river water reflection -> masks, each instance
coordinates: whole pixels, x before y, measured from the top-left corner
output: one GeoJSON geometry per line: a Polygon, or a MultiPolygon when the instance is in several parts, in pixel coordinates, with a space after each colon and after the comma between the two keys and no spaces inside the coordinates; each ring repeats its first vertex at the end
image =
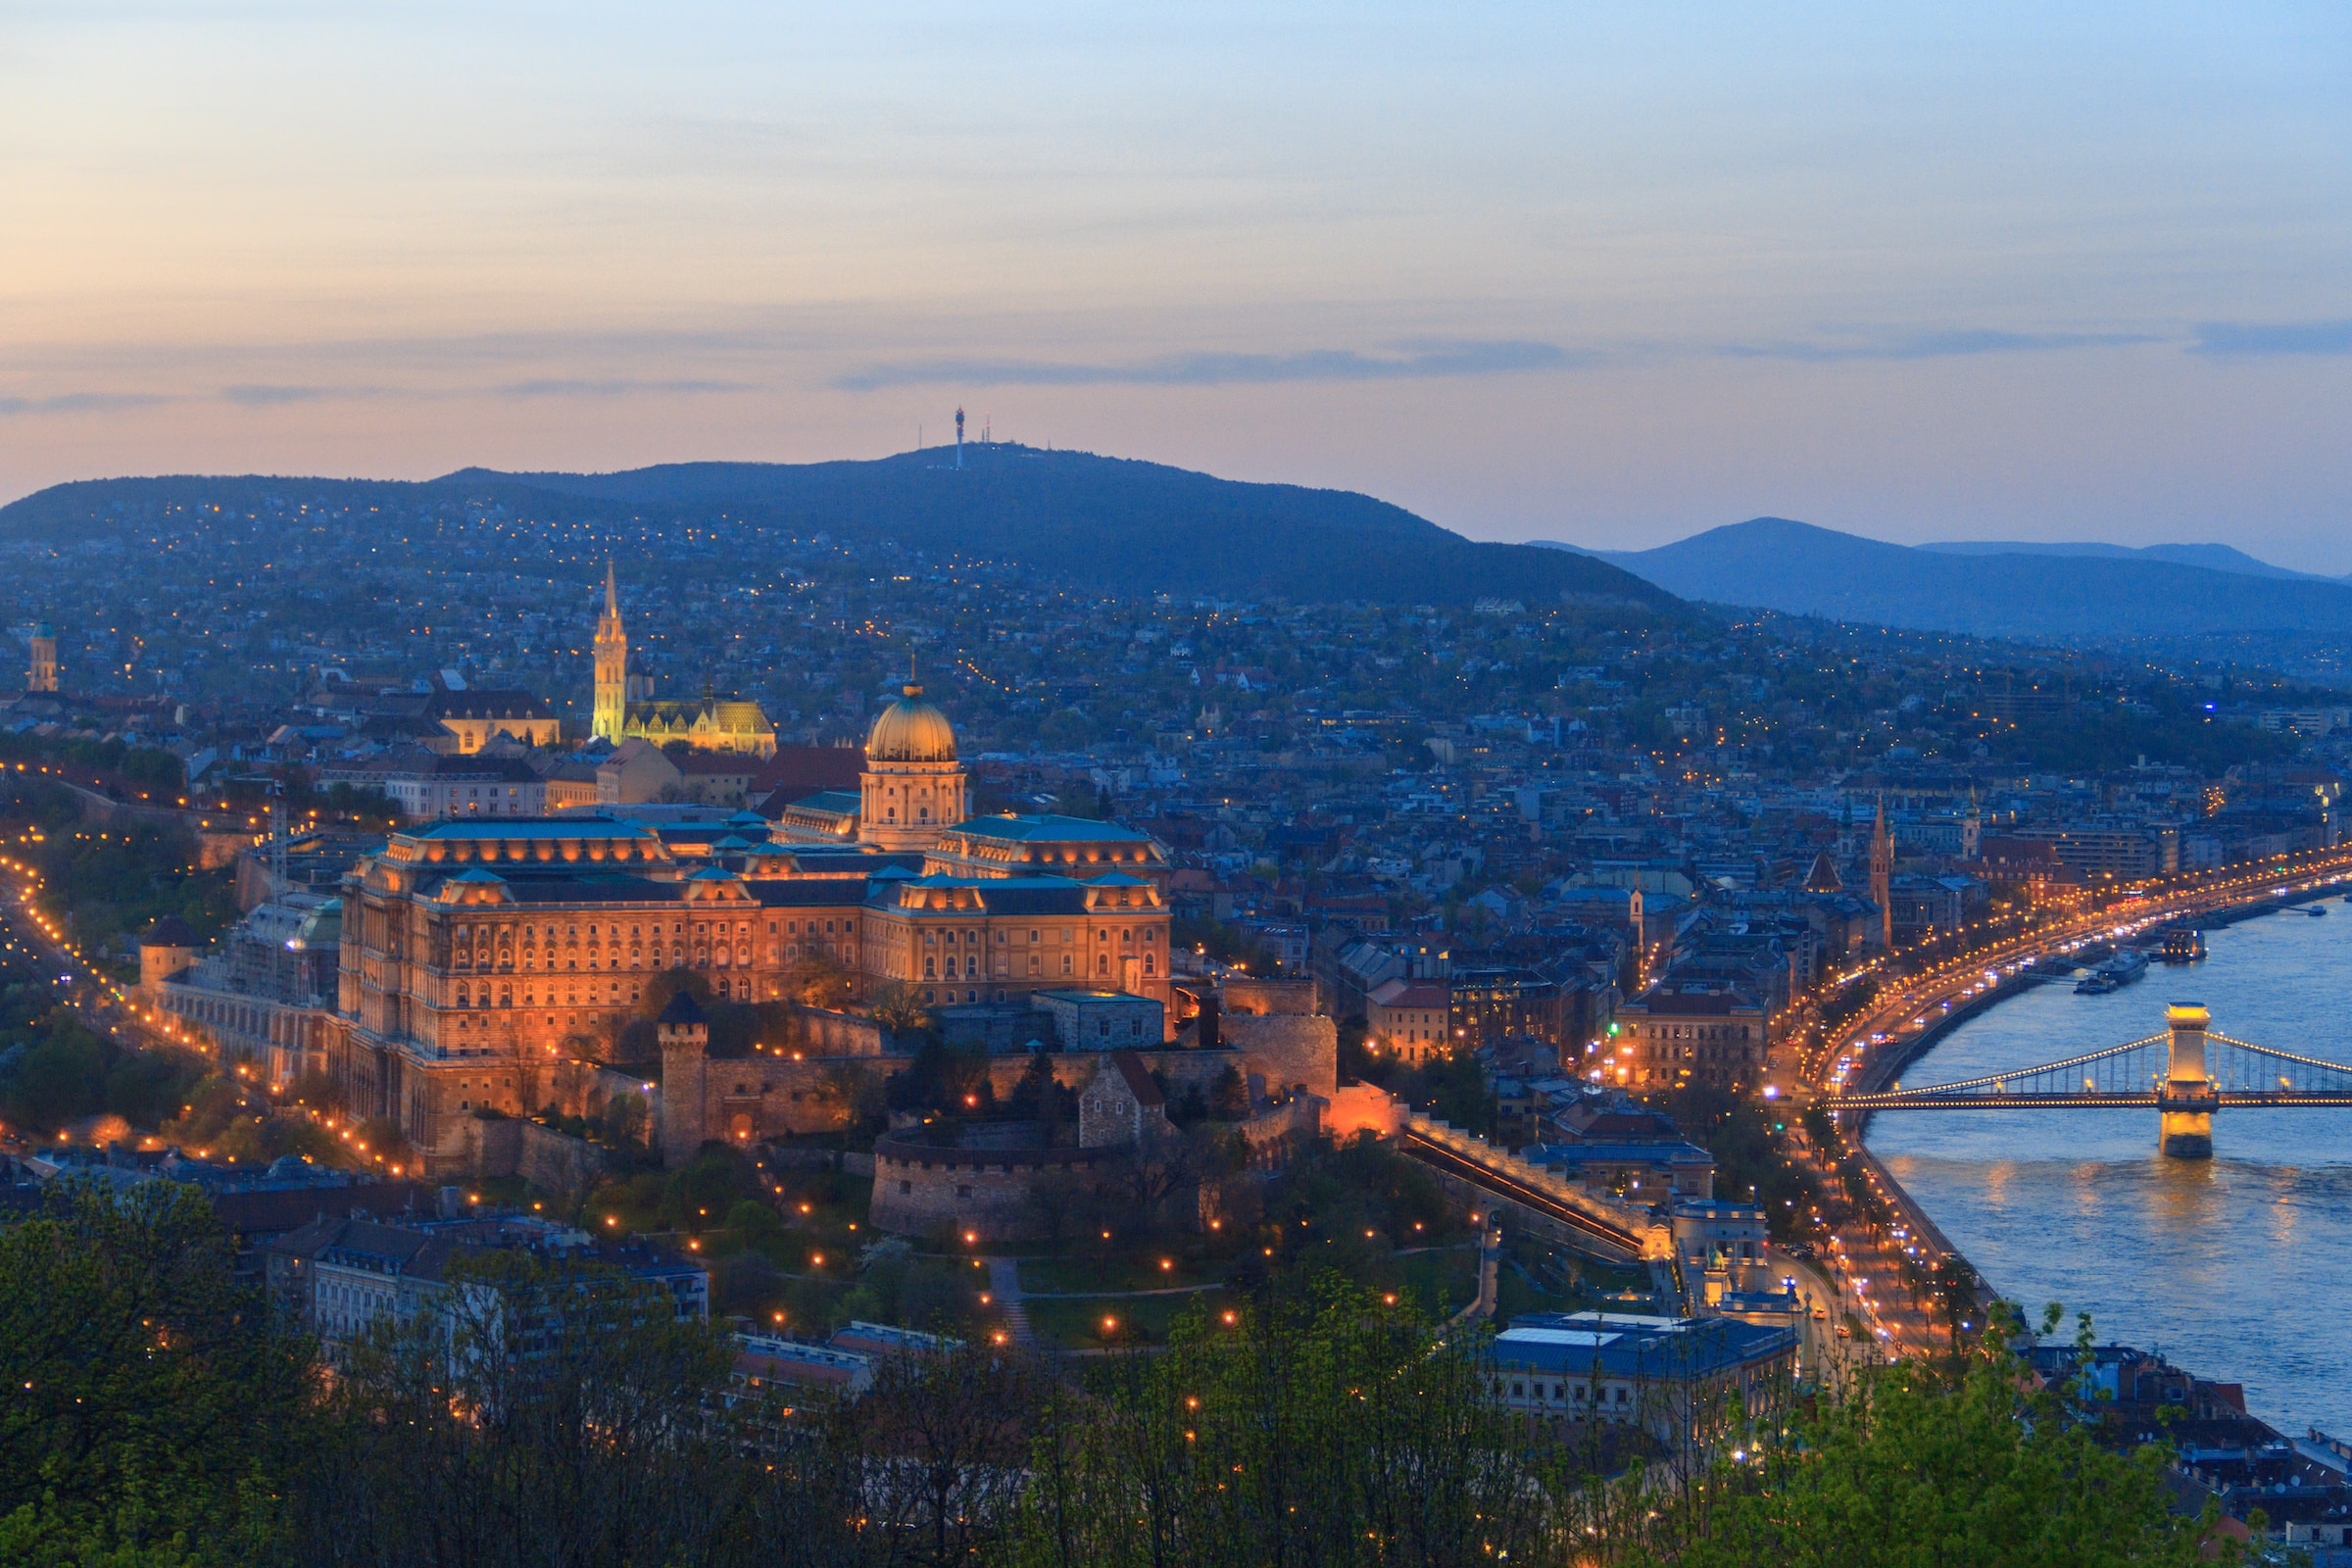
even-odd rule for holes
{"type": "MultiPolygon", "coordinates": [[[[2157,1152],[2156,1111],[1904,1112],[1877,1117],[1868,1144],[1999,1294],[2024,1302],[2031,1318],[2050,1299],[2092,1312],[2099,1338],[2156,1348],[2201,1377],[2244,1383],[2250,1410],[2295,1436],[2308,1425],[2352,1438],[2352,1338],[2344,1319],[2352,1298],[2352,1109],[2225,1110],[2216,1114],[2212,1161],[2168,1160],[2157,1152]]],[[[2352,1064],[2352,906],[2330,901],[2326,919],[2286,910],[2208,934],[2209,958],[2186,968],[2152,967],[2145,979],[2106,997],[2076,997],[2069,986],[2039,986],[1960,1026],[1901,1075],[1906,1087],[1921,1087],[2053,1060],[2163,1031],[2167,1003],[2204,1003],[2219,1034],[2352,1064]]]]}

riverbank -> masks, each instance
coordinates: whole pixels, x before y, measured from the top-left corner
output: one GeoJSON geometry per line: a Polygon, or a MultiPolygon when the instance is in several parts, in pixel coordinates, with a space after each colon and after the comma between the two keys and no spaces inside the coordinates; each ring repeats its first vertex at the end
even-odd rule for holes
{"type": "MultiPolygon", "coordinates": [[[[2100,1337],[2161,1348],[2180,1365],[2246,1382],[2250,1407],[2286,1430],[2352,1428],[2352,1374],[2312,1320],[2311,1304],[2340,1298],[2352,1269],[2352,1110],[2232,1108],[2217,1116],[2213,1160],[2174,1160],[2159,1153],[2156,1114],[2145,1108],[1921,1113],[1879,1118],[1856,1143],[1897,1212],[1932,1223],[1919,1229],[2035,1317],[2046,1300],[2092,1313],[2100,1337]]],[[[2313,890],[2297,900],[2250,899],[2211,925],[2210,957],[2098,998],[2056,986],[2010,989],[1997,1015],[1984,1006],[1890,1054],[1882,1082],[1914,1072],[1940,1081],[1996,1073],[2158,1032],[2166,1004],[2194,1000],[2211,1008],[2217,1030],[2335,1061],[2352,1061],[2352,1026],[2338,1001],[2352,969],[2352,910],[2343,919],[2261,918],[2312,901],[2313,890]],[[1917,1065],[1933,1050],[1933,1070],[1917,1065]]]]}

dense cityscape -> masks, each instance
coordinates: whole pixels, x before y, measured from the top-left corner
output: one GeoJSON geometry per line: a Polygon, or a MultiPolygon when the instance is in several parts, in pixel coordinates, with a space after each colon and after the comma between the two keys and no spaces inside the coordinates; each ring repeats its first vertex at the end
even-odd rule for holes
{"type": "MultiPolygon", "coordinates": [[[[561,522],[484,503],[397,515],[181,480],[173,503],[94,502],[68,548],[46,529],[4,543],[24,689],[0,704],[10,931],[1,1086],[17,1270],[77,1318],[20,1338],[24,1475],[71,1430],[111,1467],[174,1466],[133,1535],[206,1562],[224,1530],[304,1561],[427,1561],[443,1531],[482,1548],[561,1516],[586,1560],[626,1560],[630,1523],[553,1488],[486,1525],[487,1489],[568,1465],[710,1560],[1262,1560],[1345,1527],[1377,1561],[1403,1550],[1743,1562],[1800,1495],[1842,1531],[1828,1494],[1946,1400],[1974,1410],[2024,1368],[2038,1416],[1984,1411],[2012,1487],[2055,1464],[2107,1479],[2031,1509],[2145,1552],[2342,1544],[2345,1447],[2228,1381],[2002,1299],[1860,1141],[1870,1115],[1908,1107],[1898,1074],[1956,1023],[2036,984],[2110,991],[2203,954],[2203,932],[2352,885],[2338,815],[2352,715],[2329,692],[2266,672],[1674,603],[1267,603],[1090,594],[1038,569],[681,514],[561,522]],[[130,1435],[95,1385],[132,1312],[227,1400],[269,1387],[269,1412],[181,1442],[130,1435]],[[1200,1490],[1206,1442],[1242,1476],[1266,1457],[1243,1415],[1272,1399],[1296,1461],[1351,1478],[1298,1519],[1200,1490]],[[1328,1382],[1252,1386],[1240,1346],[1383,1386],[1396,1423],[1360,1452],[1328,1382]],[[1499,1468],[1458,1474],[1458,1509],[1400,1509],[1395,1471],[1456,1465],[1459,1433],[1499,1468]],[[1102,1532],[1159,1465],[1193,1476],[1151,1545],[1102,1532]],[[368,1434],[434,1376],[461,1396],[390,1446],[368,1434]],[[1141,1434],[1218,1388],[1226,1431],[1141,1434]],[[235,1489],[241,1464],[285,1492],[267,1507],[235,1489]],[[580,1449],[625,1404],[637,1436],[580,1449]]],[[[2343,1069],[2229,1040],[2174,1008],[2170,1084],[2112,1053],[2113,1102],[2160,1107],[2167,1153],[2210,1155],[2215,1106],[2347,1102],[2343,1069]]],[[[11,1516],[28,1560],[73,1561],[105,1485],[11,1516]]]]}
{"type": "Polygon", "coordinates": [[[2352,1568],[2352,1366],[2330,1306],[2352,1286],[2352,10],[2294,1],[2252,7],[1277,6],[304,4],[0,5],[0,1568],[2352,1568]]]}

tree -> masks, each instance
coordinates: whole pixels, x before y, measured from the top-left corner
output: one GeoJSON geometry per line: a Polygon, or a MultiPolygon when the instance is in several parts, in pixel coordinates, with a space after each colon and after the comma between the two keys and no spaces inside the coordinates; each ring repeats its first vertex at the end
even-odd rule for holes
{"type": "Polygon", "coordinates": [[[1272,1293],[1230,1316],[1197,1308],[1176,1323],[1163,1354],[1111,1357],[1088,1378],[1085,1397],[1052,1393],[1040,1405],[1016,1560],[1044,1568],[1143,1568],[1181,1563],[1222,1568],[1270,1563],[1464,1565],[1501,1561],[1557,1562],[1558,1489],[1523,1428],[1489,1398],[1482,1342],[1474,1336],[1438,1336],[1424,1319],[1328,1276],[1306,1287],[1272,1293]]]}
{"type": "Polygon", "coordinates": [[[230,1282],[230,1243],[199,1192],[176,1183],[149,1182],[123,1192],[71,1182],[52,1188],[39,1217],[0,1231],[0,1376],[10,1395],[0,1402],[0,1515],[11,1560],[229,1563],[270,1559],[279,1526],[272,1496],[291,1469],[311,1367],[305,1343],[266,1332],[260,1299],[230,1282]]]}
{"type": "Polygon", "coordinates": [[[2098,1447],[2093,1426],[2071,1418],[2061,1394],[2036,1386],[1998,1339],[1951,1382],[1914,1363],[1901,1363],[1849,1398],[1763,1434],[1741,1461],[1722,1453],[1697,1500],[1668,1516],[1652,1544],[1658,1560],[1693,1568],[1772,1563],[1793,1568],[1874,1568],[1926,1561],[1968,1568],[2077,1568],[2193,1564],[2212,1521],[2170,1514],[2164,1448],[2150,1445],[2125,1456],[2098,1447]]]}
{"type": "Polygon", "coordinates": [[[872,1458],[865,1494],[878,1534],[904,1537],[912,1562],[945,1566],[978,1560],[1010,1530],[1016,1515],[1030,1411],[1039,1398],[1040,1372],[1023,1356],[1006,1348],[966,1343],[936,1354],[891,1356],[877,1367],[873,1386],[853,1410],[859,1450],[872,1458]]]}
{"type": "Polygon", "coordinates": [[[888,980],[877,986],[869,1002],[867,1012],[873,1021],[894,1035],[910,1036],[931,1030],[934,1021],[913,988],[902,981],[888,980]]]}

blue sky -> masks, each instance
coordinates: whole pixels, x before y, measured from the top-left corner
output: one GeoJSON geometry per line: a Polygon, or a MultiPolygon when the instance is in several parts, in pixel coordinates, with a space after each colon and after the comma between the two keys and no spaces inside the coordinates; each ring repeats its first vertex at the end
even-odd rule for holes
{"type": "Polygon", "coordinates": [[[1892,538],[2221,539],[2304,568],[2352,572],[2352,13],[2335,6],[930,6],[0,3],[0,497],[77,475],[202,469],[425,475],[464,466],[614,467],[673,459],[875,456],[942,435],[958,401],[1005,436],[1383,495],[1472,535],[1636,547],[1764,513],[1892,538]]]}

